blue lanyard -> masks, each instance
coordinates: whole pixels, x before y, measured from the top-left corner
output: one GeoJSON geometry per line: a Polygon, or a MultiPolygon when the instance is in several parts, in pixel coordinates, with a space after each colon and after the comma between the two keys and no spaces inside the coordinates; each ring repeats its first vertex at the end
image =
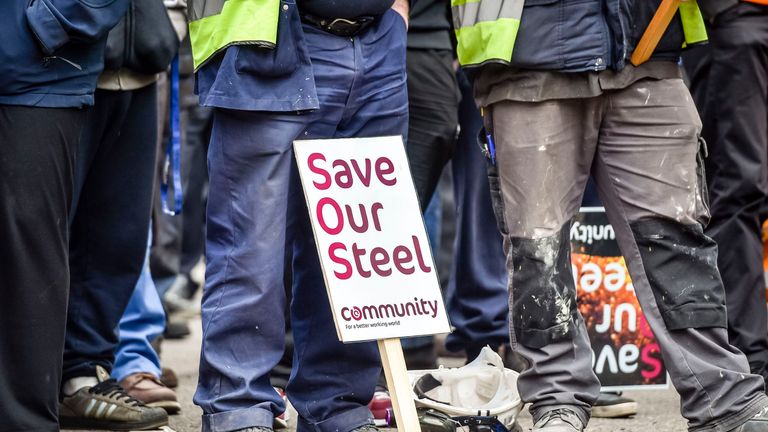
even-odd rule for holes
{"type": "Polygon", "coordinates": [[[176,215],[181,213],[182,209],[182,187],[180,163],[180,132],[179,93],[179,65],[178,56],[176,56],[171,65],[170,88],[170,140],[166,149],[163,173],[160,189],[163,212],[169,215],[176,215]],[[170,176],[172,176],[174,205],[173,209],[169,208],[168,199],[169,166],[171,170],[170,176]]]}

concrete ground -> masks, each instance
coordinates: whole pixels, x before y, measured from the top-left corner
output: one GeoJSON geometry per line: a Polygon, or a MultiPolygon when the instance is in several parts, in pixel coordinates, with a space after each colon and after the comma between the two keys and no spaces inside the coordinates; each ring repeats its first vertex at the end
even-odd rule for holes
{"type": "MultiPolygon", "coordinates": [[[[679,414],[679,398],[673,389],[625,393],[639,402],[639,414],[632,419],[593,419],[587,429],[588,432],[686,432],[685,421],[679,414]]],[[[181,413],[170,418],[170,428],[177,432],[200,432],[200,409],[192,403],[192,397],[196,386],[201,332],[199,319],[191,322],[193,335],[180,341],[164,341],[162,356],[164,366],[173,368],[179,377],[180,385],[176,390],[183,408],[181,413]]],[[[530,416],[526,410],[522,413],[521,424],[526,431],[532,427],[530,416]]],[[[455,359],[447,359],[446,366],[455,365],[455,359]]],[[[386,432],[394,432],[394,429],[390,429],[386,432]]]]}

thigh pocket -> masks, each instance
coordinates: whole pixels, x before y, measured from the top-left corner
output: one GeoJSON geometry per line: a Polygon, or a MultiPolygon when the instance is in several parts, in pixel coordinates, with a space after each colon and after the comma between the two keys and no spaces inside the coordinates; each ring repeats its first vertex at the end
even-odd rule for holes
{"type": "Polygon", "coordinates": [[[500,188],[500,180],[498,175],[498,171],[496,166],[489,163],[488,166],[488,177],[493,210],[499,231],[505,236],[509,234],[509,231],[505,221],[503,197],[500,188]]]}
{"type": "Polygon", "coordinates": [[[711,215],[710,216],[709,197],[705,165],[705,160],[708,156],[708,153],[706,141],[701,137],[699,137],[699,149],[697,153],[697,176],[696,205],[696,218],[698,222],[705,226],[709,223],[711,215]]]}
{"type": "Polygon", "coordinates": [[[299,51],[302,47],[298,42],[303,40],[303,32],[295,3],[287,1],[282,1],[280,7],[276,48],[270,48],[254,45],[239,45],[234,67],[238,73],[251,73],[265,77],[278,77],[288,75],[295,71],[300,64],[299,51]]]}

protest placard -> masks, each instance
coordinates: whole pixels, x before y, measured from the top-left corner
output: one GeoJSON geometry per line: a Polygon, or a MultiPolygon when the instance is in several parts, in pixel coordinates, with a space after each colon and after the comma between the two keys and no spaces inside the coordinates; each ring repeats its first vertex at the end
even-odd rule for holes
{"type": "Polygon", "coordinates": [[[436,271],[401,136],[388,137],[294,141],[294,150],[309,212],[324,278],[339,339],[344,342],[378,341],[399,427],[409,431],[418,429],[418,422],[410,395],[410,387],[398,338],[450,332],[436,271]]]}
{"type": "Polygon", "coordinates": [[[614,231],[608,220],[603,208],[583,208],[572,225],[570,235],[571,240],[573,273],[577,288],[579,308],[587,327],[593,351],[593,367],[605,391],[639,389],[664,388],[668,386],[667,375],[658,344],[641,311],[624,259],[619,250],[614,231]]]}

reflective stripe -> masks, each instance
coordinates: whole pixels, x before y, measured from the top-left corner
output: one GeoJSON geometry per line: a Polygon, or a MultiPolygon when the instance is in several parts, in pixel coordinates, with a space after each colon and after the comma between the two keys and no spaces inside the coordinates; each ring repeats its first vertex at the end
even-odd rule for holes
{"type": "Polygon", "coordinates": [[[452,0],[452,11],[457,40],[457,52],[460,63],[464,66],[479,65],[488,62],[511,62],[512,55],[525,0],[452,0]]]}
{"type": "Polygon", "coordinates": [[[492,21],[505,18],[520,19],[522,15],[524,0],[484,0],[464,1],[460,0],[453,3],[460,3],[452,5],[452,11],[454,18],[461,17],[460,25],[457,28],[472,26],[479,22],[492,21]]]}
{"type": "Polygon", "coordinates": [[[195,21],[213,15],[218,15],[223,8],[223,6],[226,0],[192,0],[188,7],[190,21],[195,21]]]}
{"type": "Polygon", "coordinates": [[[118,406],[114,404],[110,404],[110,406],[108,410],[107,409],[106,417],[109,418],[118,407],[118,406]]]}
{"type": "Polygon", "coordinates": [[[251,44],[274,48],[276,43],[281,0],[205,0],[194,0],[192,5],[193,15],[202,15],[203,17],[189,22],[189,28],[195,69],[199,68],[215,54],[233,44],[251,44]],[[213,14],[219,6],[221,11],[217,14],[213,14]]]}
{"type": "Polygon", "coordinates": [[[463,5],[467,3],[478,3],[482,1],[483,0],[452,0],[451,3],[452,7],[457,6],[463,5]]]}
{"type": "Polygon", "coordinates": [[[682,23],[686,46],[706,42],[708,38],[704,20],[696,0],[688,0],[680,3],[679,10],[682,23]]]}
{"type": "MultiPolygon", "coordinates": [[[[477,66],[489,62],[510,63],[522,15],[524,0],[451,0],[454,27],[457,39],[457,55],[462,66],[477,66]]],[[[708,39],[703,17],[695,0],[684,0],[680,5],[679,11],[684,32],[685,46],[704,42],[708,39]]]]}

